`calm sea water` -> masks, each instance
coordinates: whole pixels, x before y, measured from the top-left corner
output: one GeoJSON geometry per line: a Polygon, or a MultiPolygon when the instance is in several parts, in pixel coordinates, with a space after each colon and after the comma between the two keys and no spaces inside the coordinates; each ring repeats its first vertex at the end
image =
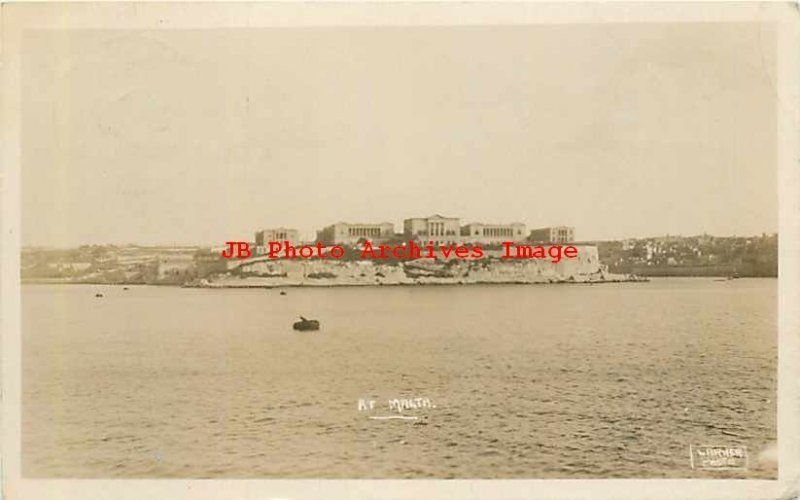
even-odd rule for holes
{"type": "Polygon", "coordinates": [[[23,474],[28,477],[124,477],[249,478],[264,477],[407,478],[776,477],[776,464],[768,458],[776,440],[777,280],[662,279],[634,284],[527,286],[455,286],[289,289],[284,297],[276,290],[214,290],[149,287],[37,285],[23,286],[23,474]],[[745,471],[701,471],[690,468],[689,445],[747,445],[750,467],[745,471]],[[419,419],[370,419],[401,415],[387,405],[394,398],[428,398],[430,406],[401,412],[419,419]],[[300,314],[320,319],[320,332],[294,332],[291,325],[300,314]],[[374,409],[359,411],[359,400],[375,400],[374,409]]]}

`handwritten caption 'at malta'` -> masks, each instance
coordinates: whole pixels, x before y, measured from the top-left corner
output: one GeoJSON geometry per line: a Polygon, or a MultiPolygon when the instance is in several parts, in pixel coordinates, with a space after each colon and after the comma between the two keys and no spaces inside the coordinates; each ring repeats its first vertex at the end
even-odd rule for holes
{"type": "Polygon", "coordinates": [[[383,405],[378,406],[376,401],[371,399],[358,399],[358,411],[373,411],[380,408],[386,409],[393,412],[402,413],[403,411],[432,408],[436,408],[429,398],[407,398],[397,399],[386,400],[383,405]]]}

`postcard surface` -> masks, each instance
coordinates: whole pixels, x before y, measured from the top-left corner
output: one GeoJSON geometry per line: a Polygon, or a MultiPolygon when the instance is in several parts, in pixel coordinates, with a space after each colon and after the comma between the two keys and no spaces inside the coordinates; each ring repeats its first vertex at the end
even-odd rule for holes
{"type": "Polygon", "coordinates": [[[321,498],[777,498],[800,494],[797,379],[800,230],[797,148],[798,14],[789,4],[565,4],[86,3],[4,5],[3,346],[4,493],[15,498],[174,498],[321,498]]]}

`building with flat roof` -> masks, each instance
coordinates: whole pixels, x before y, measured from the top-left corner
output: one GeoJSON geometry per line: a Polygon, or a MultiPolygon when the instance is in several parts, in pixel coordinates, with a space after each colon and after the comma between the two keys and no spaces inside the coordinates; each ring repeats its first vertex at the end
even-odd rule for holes
{"type": "Polygon", "coordinates": [[[460,219],[435,214],[428,217],[422,218],[410,218],[404,220],[404,238],[422,242],[427,242],[431,241],[435,244],[451,244],[460,242],[460,219]]]}
{"type": "Polygon", "coordinates": [[[155,260],[155,282],[160,283],[183,283],[197,277],[197,267],[194,253],[174,253],[161,255],[155,260]]]}
{"type": "Polygon", "coordinates": [[[338,222],[324,228],[317,233],[317,241],[326,245],[335,245],[339,244],[352,245],[358,244],[362,240],[367,240],[371,242],[382,242],[390,240],[394,237],[394,224],[387,222],[375,224],[338,222]]]}
{"type": "Polygon", "coordinates": [[[559,243],[571,243],[575,241],[574,234],[574,228],[567,226],[554,226],[531,230],[528,240],[532,242],[559,243]]]}
{"type": "Polygon", "coordinates": [[[263,247],[267,246],[269,242],[282,242],[287,241],[291,244],[295,244],[299,242],[299,231],[295,229],[280,227],[282,228],[273,228],[260,230],[255,233],[255,245],[259,247],[263,247]]]}
{"type": "Polygon", "coordinates": [[[218,247],[198,249],[194,256],[194,261],[198,278],[205,278],[212,274],[225,272],[229,270],[236,260],[223,258],[221,254],[227,250],[227,245],[218,247]]]}
{"type": "Polygon", "coordinates": [[[498,244],[505,242],[523,242],[527,237],[526,225],[521,223],[498,224],[471,223],[461,227],[460,233],[462,242],[467,243],[498,244]]]}

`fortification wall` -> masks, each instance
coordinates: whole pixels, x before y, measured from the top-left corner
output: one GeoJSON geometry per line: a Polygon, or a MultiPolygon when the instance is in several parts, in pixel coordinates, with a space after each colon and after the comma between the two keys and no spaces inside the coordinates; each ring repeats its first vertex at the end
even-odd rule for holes
{"type": "Polygon", "coordinates": [[[343,261],[331,259],[295,260],[260,260],[242,263],[237,269],[213,275],[194,284],[200,286],[321,286],[354,285],[453,284],[511,283],[596,282],[626,280],[624,275],[610,275],[600,263],[597,248],[593,246],[579,246],[577,258],[563,258],[557,263],[548,258],[542,259],[502,259],[499,254],[489,254],[484,259],[422,259],[390,262],[377,260],[343,261]]]}

